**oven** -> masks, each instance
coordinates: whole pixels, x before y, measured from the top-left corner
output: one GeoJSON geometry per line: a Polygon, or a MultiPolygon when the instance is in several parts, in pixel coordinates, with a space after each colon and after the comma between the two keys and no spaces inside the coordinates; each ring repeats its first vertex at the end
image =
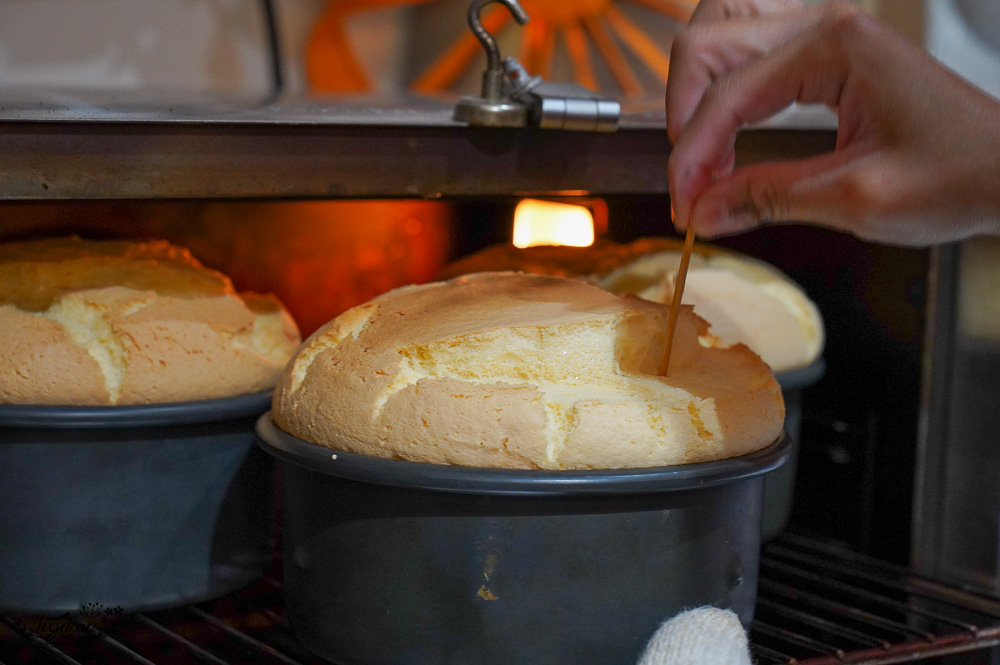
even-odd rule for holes
{"type": "MultiPolygon", "coordinates": [[[[231,275],[238,288],[274,292],[284,301],[306,335],[340,312],[399,285],[432,281],[446,263],[494,244],[510,242],[515,205],[526,197],[582,203],[600,211],[598,229],[608,240],[623,242],[650,236],[673,237],[665,165],[670,147],[656,106],[624,104],[616,132],[471,127],[452,118],[453,99],[436,96],[282,95],[280,74],[273,90],[252,101],[232,99],[154,101],[122,94],[6,92],[0,100],[0,240],[73,233],[96,238],[163,238],[187,247],[204,263],[231,275]]],[[[763,545],[756,611],[750,639],[757,664],[903,663],[1000,663],[1000,557],[997,553],[999,500],[984,461],[997,461],[992,442],[997,353],[981,293],[994,285],[995,244],[981,240],[927,251],[875,246],[820,228],[784,225],[720,240],[716,244],[772,263],[800,284],[817,304],[826,323],[825,372],[799,394],[801,419],[791,512],[782,531],[763,545]]],[[[0,663],[321,663],[294,638],[283,609],[281,548],[275,543],[273,560],[262,579],[225,597],[164,610],[123,614],[104,607],[58,616],[0,615],[0,663]]],[[[832,147],[835,133],[822,123],[798,125],[793,120],[744,131],[736,152],[740,163],[814,155],[832,147]]]]}

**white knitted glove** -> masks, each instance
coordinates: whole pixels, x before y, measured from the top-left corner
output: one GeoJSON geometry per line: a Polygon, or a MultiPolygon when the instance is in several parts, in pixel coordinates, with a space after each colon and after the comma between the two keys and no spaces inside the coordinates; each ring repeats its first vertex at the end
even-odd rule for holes
{"type": "Polygon", "coordinates": [[[730,611],[711,607],[701,607],[677,615],[660,626],[647,645],[637,665],[751,665],[747,636],[736,614],[730,611]]]}

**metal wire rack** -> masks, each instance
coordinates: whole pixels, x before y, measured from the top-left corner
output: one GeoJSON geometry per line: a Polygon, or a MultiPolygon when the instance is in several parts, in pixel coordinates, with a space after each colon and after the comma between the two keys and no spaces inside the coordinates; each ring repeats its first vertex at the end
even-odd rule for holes
{"type": "MultiPolygon", "coordinates": [[[[1000,598],[982,590],[955,587],[922,577],[906,569],[805,538],[786,535],[764,547],[756,619],[750,634],[753,654],[757,665],[830,665],[847,663],[873,665],[919,661],[938,656],[1000,645],[1000,598]]],[[[283,612],[279,561],[272,570],[254,585],[223,598],[176,609],[124,615],[96,607],[78,615],[55,618],[0,616],[0,665],[52,663],[88,665],[209,663],[213,665],[272,663],[311,665],[323,663],[297,643],[283,612]]]]}
{"type": "Polygon", "coordinates": [[[750,637],[757,664],[824,665],[851,663],[874,665],[925,660],[934,657],[1000,645],[1000,598],[986,591],[952,586],[921,576],[908,569],[808,539],[787,535],[766,547],[762,557],[756,614],[750,637]]]}

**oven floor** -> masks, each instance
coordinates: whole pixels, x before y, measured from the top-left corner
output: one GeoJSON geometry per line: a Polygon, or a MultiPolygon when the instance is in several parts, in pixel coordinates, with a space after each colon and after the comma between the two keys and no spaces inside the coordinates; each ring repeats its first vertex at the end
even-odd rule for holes
{"type": "MultiPolygon", "coordinates": [[[[995,665],[1000,662],[995,646],[1000,645],[1000,599],[981,590],[961,589],[918,576],[902,568],[808,539],[786,534],[763,547],[756,619],[750,635],[754,659],[758,665],[828,665],[850,663],[874,664],[912,662],[954,665],[995,665]]],[[[311,665],[325,663],[297,643],[283,612],[280,560],[254,585],[220,599],[176,609],[125,615],[97,611],[85,616],[42,619],[38,617],[0,616],[0,665],[54,663],[90,665],[210,663],[214,665],[272,663],[311,665]]]]}

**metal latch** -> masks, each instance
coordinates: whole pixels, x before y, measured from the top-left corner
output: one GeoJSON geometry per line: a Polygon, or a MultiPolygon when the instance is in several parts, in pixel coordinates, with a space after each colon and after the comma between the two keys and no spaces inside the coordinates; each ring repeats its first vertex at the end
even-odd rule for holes
{"type": "Polygon", "coordinates": [[[517,22],[522,25],[530,19],[517,0],[471,0],[468,12],[468,25],[487,52],[487,67],[483,74],[481,96],[464,96],[457,101],[453,116],[455,120],[473,125],[503,127],[521,127],[531,125],[549,129],[608,132],[616,131],[621,104],[573,83],[544,82],[540,76],[531,76],[515,58],[507,57],[501,62],[499,50],[495,40],[482,25],[480,15],[482,8],[492,2],[500,2],[509,10],[517,22]]]}

